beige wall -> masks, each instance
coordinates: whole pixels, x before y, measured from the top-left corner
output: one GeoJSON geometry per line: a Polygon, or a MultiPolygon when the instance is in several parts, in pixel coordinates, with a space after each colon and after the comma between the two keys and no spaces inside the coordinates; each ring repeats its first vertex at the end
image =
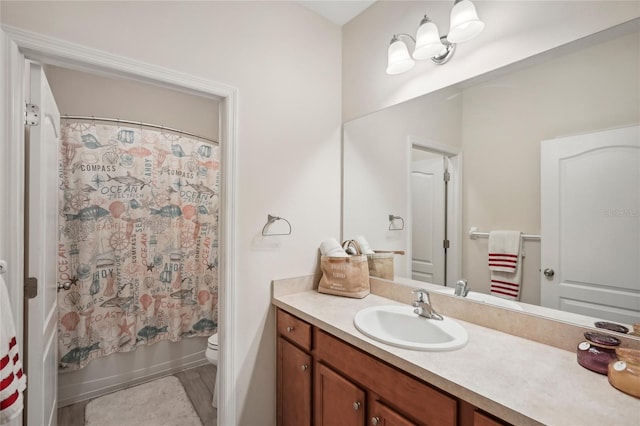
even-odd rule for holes
{"type": "Polygon", "coordinates": [[[236,258],[238,269],[236,288],[237,376],[230,379],[235,382],[239,425],[269,425],[275,421],[275,323],[270,301],[270,280],[313,273],[317,267],[319,241],[340,233],[341,32],[339,28],[294,2],[247,1],[241,2],[1,2],[2,23],[45,34],[105,51],[234,86],[239,89],[237,211],[236,258]],[[259,235],[269,213],[285,217],[292,223],[292,236],[271,238],[266,243],[259,235]]]}
{"type": "Polygon", "coordinates": [[[45,72],[55,97],[59,109],[62,115],[80,115],[122,119],[159,125],[189,132],[218,141],[219,117],[219,100],[197,96],[157,86],[129,80],[104,77],[54,66],[46,64],[45,72]]]}
{"type": "Polygon", "coordinates": [[[484,31],[475,39],[458,45],[454,57],[445,66],[437,66],[428,60],[418,61],[413,69],[403,74],[390,76],[385,73],[387,48],[393,34],[402,33],[414,34],[423,15],[427,13],[438,26],[442,36],[448,32],[449,15],[453,2],[436,0],[432,1],[379,1],[343,27],[343,121],[348,121],[372,112],[436,90],[498,68],[604,29],[640,16],[640,1],[528,1],[524,0],[504,1],[475,1],[479,16],[486,23],[484,31]]]}

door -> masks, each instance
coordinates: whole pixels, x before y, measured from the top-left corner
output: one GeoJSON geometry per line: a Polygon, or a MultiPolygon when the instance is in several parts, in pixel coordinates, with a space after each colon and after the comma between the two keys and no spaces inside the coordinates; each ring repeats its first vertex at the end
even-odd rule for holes
{"type": "Polygon", "coordinates": [[[541,142],[541,266],[546,273],[541,274],[541,301],[543,306],[629,324],[640,321],[640,127],[634,126],[594,133],[545,141],[541,142]]]}
{"type": "Polygon", "coordinates": [[[411,275],[412,279],[435,284],[444,285],[445,255],[443,244],[445,237],[445,199],[444,160],[442,156],[432,159],[413,161],[411,167],[411,267],[411,275]]]}
{"type": "Polygon", "coordinates": [[[406,418],[396,411],[377,400],[373,400],[370,404],[370,424],[377,426],[417,426],[416,424],[406,418]]]}
{"type": "Polygon", "coordinates": [[[26,128],[27,184],[25,218],[26,238],[26,276],[37,280],[37,296],[28,301],[27,327],[28,332],[27,343],[27,425],[56,425],[57,405],[57,291],[56,258],[58,203],[58,143],[60,116],[51,91],[40,65],[31,63],[26,65],[29,75],[27,102],[40,106],[40,124],[26,128]]]}
{"type": "Polygon", "coordinates": [[[327,367],[324,364],[316,363],[315,388],[315,426],[360,426],[365,424],[365,395],[364,391],[348,380],[344,378],[327,367]]]}
{"type": "Polygon", "coordinates": [[[311,365],[311,356],[296,347],[281,337],[278,337],[278,387],[277,422],[278,426],[305,426],[311,424],[312,386],[311,365]]]}

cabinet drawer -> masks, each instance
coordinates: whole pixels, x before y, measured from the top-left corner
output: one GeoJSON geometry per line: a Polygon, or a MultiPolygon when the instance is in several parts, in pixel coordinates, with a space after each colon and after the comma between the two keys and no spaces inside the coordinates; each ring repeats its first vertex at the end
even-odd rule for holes
{"type": "Polygon", "coordinates": [[[474,411],[473,424],[475,426],[504,426],[505,424],[490,417],[478,411],[474,411]]]}
{"type": "Polygon", "coordinates": [[[278,309],[277,314],[277,333],[306,350],[311,350],[311,325],[283,311],[278,309]]]}
{"type": "Polygon", "coordinates": [[[375,391],[382,401],[389,403],[392,407],[420,424],[429,425],[457,425],[457,400],[441,392],[419,380],[398,370],[320,330],[316,330],[315,337],[315,349],[316,359],[332,366],[362,386],[375,391]]]}

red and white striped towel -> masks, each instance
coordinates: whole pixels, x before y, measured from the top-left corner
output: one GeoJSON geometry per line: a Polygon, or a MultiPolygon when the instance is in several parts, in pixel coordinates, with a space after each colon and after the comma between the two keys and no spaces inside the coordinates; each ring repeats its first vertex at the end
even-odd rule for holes
{"type": "Polygon", "coordinates": [[[491,284],[490,291],[493,295],[507,299],[515,300],[519,300],[521,283],[522,269],[522,246],[521,232],[517,231],[491,231],[489,235],[489,267],[491,278],[491,284]]]}
{"type": "Polygon", "coordinates": [[[488,258],[489,269],[493,271],[498,271],[515,273],[520,252],[521,231],[491,231],[489,235],[488,251],[489,260],[488,258]]]}
{"type": "Polygon", "coordinates": [[[23,408],[23,392],[26,388],[26,375],[23,374],[16,337],[15,328],[12,315],[8,292],[4,280],[0,276],[0,392],[0,425],[7,424],[21,413],[23,408]]]}

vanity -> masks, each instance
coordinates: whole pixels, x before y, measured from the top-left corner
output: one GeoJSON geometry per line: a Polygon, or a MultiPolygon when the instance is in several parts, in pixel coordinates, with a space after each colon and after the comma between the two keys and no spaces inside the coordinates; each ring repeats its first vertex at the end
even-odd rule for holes
{"type": "MultiPolygon", "coordinates": [[[[444,294],[432,293],[433,306],[443,315],[452,317],[468,331],[468,342],[464,347],[450,351],[425,352],[391,346],[370,338],[358,331],[353,320],[357,312],[369,307],[391,305],[406,306],[413,296],[409,286],[372,279],[372,294],[360,300],[319,294],[314,287],[315,276],[275,281],[273,294],[277,323],[277,425],[436,425],[573,424],[577,425],[600,424],[637,425],[640,401],[609,386],[607,378],[582,368],[576,361],[575,346],[583,337],[574,330],[567,331],[574,339],[563,349],[483,326],[455,317],[457,303],[469,303],[444,294]]],[[[477,304],[481,315],[485,316],[524,315],[518,312],[477,304]]],[[[551,329],[546,332],[562,334],[568,330],[551,329]]]]}

